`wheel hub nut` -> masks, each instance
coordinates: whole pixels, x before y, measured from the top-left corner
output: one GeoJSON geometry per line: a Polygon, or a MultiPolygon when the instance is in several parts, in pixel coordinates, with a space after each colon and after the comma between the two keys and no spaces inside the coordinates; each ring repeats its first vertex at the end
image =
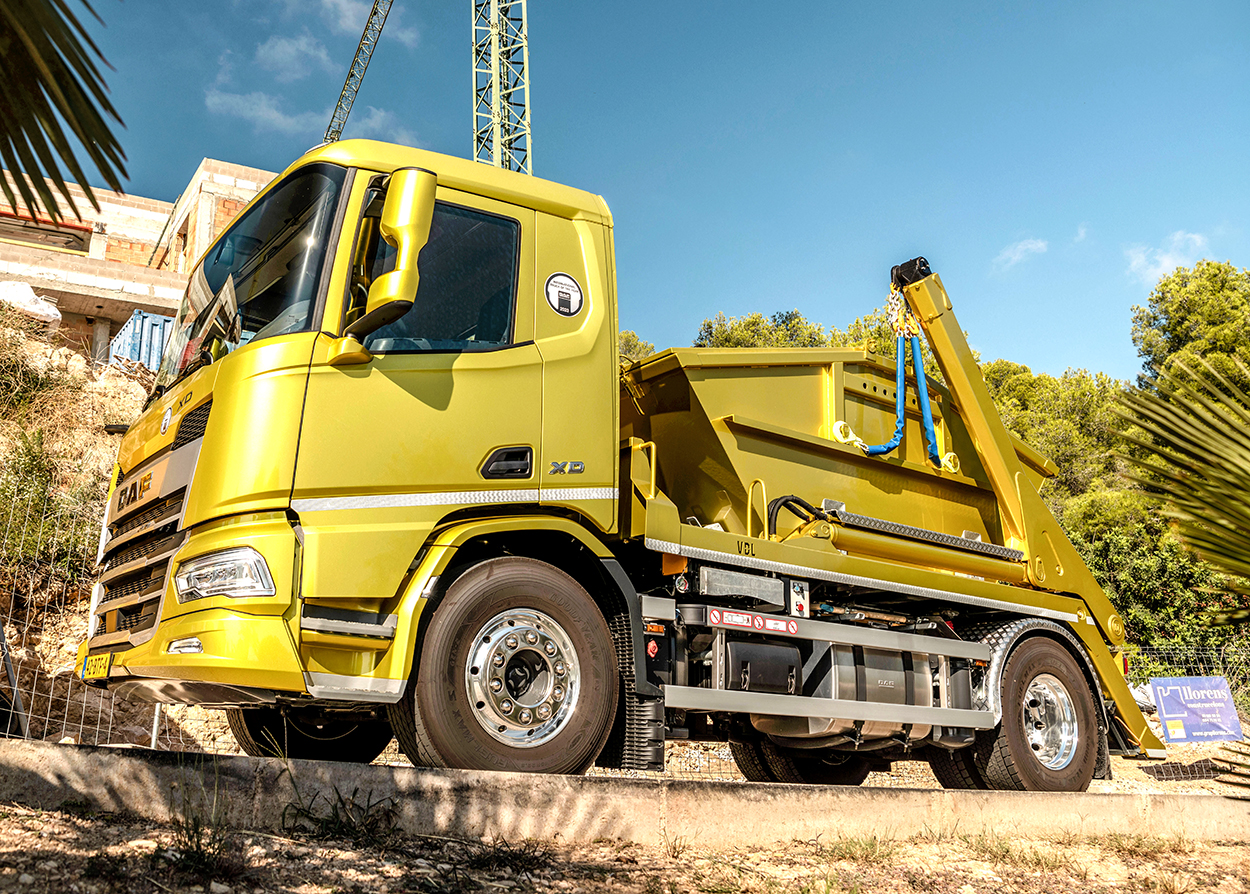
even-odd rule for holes
{"type": "Polygon", "coordinates": [[[505,640],[505,645],[508,649],[513,650],[517,648],[519,644],[517,637],[513,635],[509,635],[505,640]]]}
{"type": "Polygon", "coordinates": [[[549,705],[543,704],[537,708],[536,712],[539,719],[544,720],[548,719],[551,714],[551,709],[549,705]]]}
{"type": "Polygon", "coordinates": [[[529,723],[533,717],[531,713],[528,709],[524,709],[519,712],[518,718],[521,723],[529,723]]]}
{"type": "Polygon", "coordinates": [[[492,660],[492,664],[496,667],[501,667],[504,663],[504,659],[503,655],[498,653],[493,656],[492,660]]]}
{"type": "Polygon", "coordinates": [[[525,639],[528,644],[532,645],[538,643],[538,635],[533,631],[528,631],[525,635],[525,639]]]}
{"type": "Polygon", "coordinates": [[[563,661],[555,661],[553,668],[555,673],[561,676],[565,674],[565,665],[563,661]]]}
{"type": "Polygon", "coordinates": [[[499,678],[495,678],[490,681],[490,687],[493,692],[497,692],[501,691],[503,685],[501,680],[499,678]]]}
{"type": "Polygon", "coordinates": [[[548,641],[544,646],[545,651],[548,656],[552,656],[557,652],[556,647],[554,643],[548,641]]]}
{"type": "Polygon", "coordinates": [[[563,687],[556,685],[552,690],[552,697],[557,700],[562,699],[564,695],[563,687]]]}
{"type": "Polygon", "coordinates": [[[508,699],[504,699],[499,705],[500,710],[505,713],[511,713],[514,706],[512,701],[508,699]]]}

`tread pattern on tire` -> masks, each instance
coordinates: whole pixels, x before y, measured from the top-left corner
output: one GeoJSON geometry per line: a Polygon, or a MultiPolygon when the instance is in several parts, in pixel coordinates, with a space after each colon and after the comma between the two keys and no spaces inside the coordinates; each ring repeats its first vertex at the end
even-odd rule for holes
{"type": "Polygon", "coordinates": [[[834,765],[822,765],[819,757],[801,757],[785,752],[768,740],[761,742],[761,751],[766,761],[768,770],[776,781],[785,783],[826,785],[833,784],[853,786],[861,784],[870,772],[868,764],[859,756],[849,756],[844,764],[834,765]],[[814,773],[822,773],[835,779],[814,778],[814,773]]]}
{"type": "MultiPolygon", "coordinates": [[[[428,724],[440,722],[441,717],[427,718],[422,717],[421,668],[430,658],[430,640],[442,637],[448,650],[458,648],[454,622],[450,619],[460,612],[466,619],[471,618],[475,606],[483,595],[483,590],[456,591],[458,586],[482,587],[490,594],[490,582],[495,575],[502,575],[502,585],[507,587],[509,574],[514,574],[516,566],[535,579],[527,582],[538,587],[532,592],[548,592],[551,599],[566,599],[566,605],[579,606],[570,612],[575,619],[579,613],[586,617],[568,629],[584,638],[584,644],[589,650],[586,660],[595,653],[597,645],[603,649],[603,677],[617,679],[615,645],[602,610],[576,579],[555,565],[535,559],[508,556],[484,561],[468,569],[451,583],[437,611],[450,610],[453,614],[443,617],[441,630],[439,614],[434,615],[422,646],[414,658],[412,672],[403,697],[388,709],[392,727],[403,751],[418,766],[436,767],[473,766],[464,755],[458,756],[451,752],[462,745],[469,747],[474,739],[448,738],[449,731],[437,731],[450,751],[446,757],[439,749],[435,732],[428,724]],[[596,613],[603,624],[602,643],[596,643],[590,612],[596,613]],[[544,591],[543,586],[550,587],[557,577],[576,591],[544,591]]],[[[507,769],[563,773],[583,773],[595,760],[593,753],[585,764],[567,760],[574,752],[567,752],[564,765],[550,769],[539,767],[511,767],[507,769]]],[[[619,689],[613,689],[603,708],[611,714],[598,745],[603,746],[611,733],[620,694],[619,689]]],[[[590,685],[591,677],[586,676],[587,695],[608,691],[590,685]]],[[[449,711],[456,712],[456,695],[446,706],[449,711]]],[[[593,711],[588,717],[594,718],[598,715],[593,711]]]]}
{"type": "Polygon", "coordinates": [[[770,773],[758,743],[730,742],[730,751],[739,770],[748,781],[757,782],[770,782],[777,781],[770,773]]]}
{"type": "Polygon", "coordinates": [[[985,790],[989,788],[977,770],[972,752],[973,746],[952,752],[936,747],[930,749],[929,765],[935,777],[943,788],[953,790],[985,790]]]}
{"type": "Polygon", "coordinates": [[[226,719],[231,733],[242,750],[250,756],[324,760],[348,763],[369,763],[384,751],[393,736],[393,730],[387,725],[383,740],[379,721],[364,721],[340,737],[325,740],[325,750],[318,746],[319,741],[304,734],[277,709],[269,708],[226,709],[226,719]],[[262,734],[258,740],[249,724],[249,717],[261,719],[259,725],[273,737],[262,734]]]}
{"type": "MultiPolygon", "coordinates": [[[[1003,719],[977,753],[977,768],[990,787],[1002,790],[1028,791],[1035,788],[1020,771],[1020,762],[1011,754],[1007,698],[1004,691],[1003,719]]],[[[1047,644],[1070,662],[1075,672],[1071,679],[1062,681],[1077,704],[1079,714],[1081,695],[1085,697],[1091,723],[1077,733],[1087,740],[1079,742],[1079,749],[1087,748],[1091,736],[1095,750],[1091,765],[1091,775],[1097,759],[1098,729],[1097,708],[1085,677],[1078,662],[1062,644],[1047,637],[1026,637],[1020,641],[1008,656],[1002,676],[1005,682],[1014,661],[1020,660],[1020,650],[1032,643],[1047,644]]],[[[1088,788],[1088,778],[1080,790],[1088,788]]],[[[1072,759],[1079,760],[1079,754],[1072,759]]]]}

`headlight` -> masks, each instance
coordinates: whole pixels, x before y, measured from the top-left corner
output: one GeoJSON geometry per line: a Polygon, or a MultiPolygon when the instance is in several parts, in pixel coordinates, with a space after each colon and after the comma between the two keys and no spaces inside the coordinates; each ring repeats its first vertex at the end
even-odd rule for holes
{"type": "Polygon", "coordinates": [[[276,591],[264,558],[255,550],[249,547],[241,547],[210,554],[186,561],[180,565],[174,579],[178,601],[185,602],[207,597],[225,595],[233,598],[274,596],[276,591]]]}

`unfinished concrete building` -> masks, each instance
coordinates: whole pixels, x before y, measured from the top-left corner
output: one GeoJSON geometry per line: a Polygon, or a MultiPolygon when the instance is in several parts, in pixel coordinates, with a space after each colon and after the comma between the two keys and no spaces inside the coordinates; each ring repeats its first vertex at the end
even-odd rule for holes
{"type": "MultiPolygon", "coordinates": [[[[58,225],[43,217],[32,218],[23,204],[14,210],[0,198],[0,281],[27,282],[37,295],[55,304],[62,315],[58,337],[97,362],[107,361],[110,341],[136,310],[172,316],[187,284],[187,275],[204,250],[249,201],[275,177],[275,173],[206,158],[174,203],[95,189],[100,211],[93,209],[78,185],[69,185],[82,219],[78,221],[63,202],[64,221],[58,225]]],[[[12,183],[12,174],[1,172],[12,183]]]]}

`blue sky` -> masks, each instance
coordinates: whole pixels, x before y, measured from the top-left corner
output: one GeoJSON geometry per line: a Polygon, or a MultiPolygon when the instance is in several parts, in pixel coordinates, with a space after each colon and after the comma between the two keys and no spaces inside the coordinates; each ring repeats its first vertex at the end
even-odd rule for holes
{"type": "MultiPolygon", "coordinates": [[[[840,326],[884,303],[890,266],[922,253],[942,276],[962,324],[985,359],[1005,357],[1053,374],[1078,366],[1130,379],[1140,367],[1130,339],[1131,306],[1144,303],[1160,273],[1204,257],[1250,265],[1250,3],[1221,3],[877,4],[588,2],[529,0],[535,174],[603,194],[614,212],[622,326],[662,346],[689,344],[705,316],[798,309],[813,321],[840,326]]],[[[114,70],[106,75],[120,113],[133,193],[172,201],[204,156],[277,170],[321,139],[371,4],[365,0],[262,0],[185,3],[96,0],[107,27],[90,27],[114,70]]],[[[470,0],[397,0],[344,134],[404,142],[459,156],[471,155],[470,0]]]]}

